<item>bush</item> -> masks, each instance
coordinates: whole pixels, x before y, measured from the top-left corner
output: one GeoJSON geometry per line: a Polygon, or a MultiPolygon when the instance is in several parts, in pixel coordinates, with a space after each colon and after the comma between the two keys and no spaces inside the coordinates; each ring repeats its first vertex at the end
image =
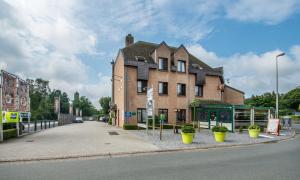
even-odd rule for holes
{"type": "Polygon", "coordinates": [[[189,125],[185,125],[181,127],[182,132],[185,133],[195,133],[195,129],[191,126],[189,125]]]}
{"type": "Polygon", "coordinates": [[[140,128],[136,125],[124,124],[123,127],[124,130],[136,130],[140,128]]]}
{"type": "Polygon", "coordinates": [[[112,125],[112,119],[113,118],[109,117],[108,124],[111,125],[112,125]]]}
{"type": "Polygon", "coordinates": [[[260,126],[259,126],[255,124],[254,125],[250,125],[248,128],[248,130],[255,130],[260,131],[260,126]]]}
{"type": "Polygon", "coordinates": [[[219,125],[215,126],[212,128],[212,132],[221,132],[226,133],[228,130],[228,128],[224,126],[220,126],[219,125]]]}
{"type": "Polygon", "coordinates": [[[17,130],[15,129],[6,129],[8,130],[4,130],[3,133],[3,138],[6,139],[13,138],[17,137],[17,130]]]}
{"type": "Polygon", "coordinates": [[[243,126],[240,126],[239,129],[239,133],[242,133],[243,131],[243,126]]]}

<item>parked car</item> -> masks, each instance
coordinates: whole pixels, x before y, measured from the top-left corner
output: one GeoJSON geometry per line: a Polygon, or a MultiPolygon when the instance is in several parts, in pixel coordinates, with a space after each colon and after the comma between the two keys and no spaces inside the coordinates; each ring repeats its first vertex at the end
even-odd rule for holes
{"type": "Polygon", "coordinates": [[[83,123],[83,121],[82,117],[76,117],[74,121],[72,122],[75,123],[83,123]]]}
{"type": "Polygon", "coordinates": [[[108,116],[104,116],[103,118],[102,116],[102,121],[104,122],[108,122],[108,118],[109,120],[108,116]]]}

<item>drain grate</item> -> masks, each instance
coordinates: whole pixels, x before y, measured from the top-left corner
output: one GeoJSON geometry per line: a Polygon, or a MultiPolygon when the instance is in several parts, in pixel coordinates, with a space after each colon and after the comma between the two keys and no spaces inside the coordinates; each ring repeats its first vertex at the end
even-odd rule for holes
{"type": "Polygon", "coordinates": [[[120,135],[115,131],[109,131],[109,133],[108,131],[109,135],[120,135]]]}
{"type": "Polygon", "coordinates": [[[34,142],[34,140],[28,140],[25,142],[34,142]]]}

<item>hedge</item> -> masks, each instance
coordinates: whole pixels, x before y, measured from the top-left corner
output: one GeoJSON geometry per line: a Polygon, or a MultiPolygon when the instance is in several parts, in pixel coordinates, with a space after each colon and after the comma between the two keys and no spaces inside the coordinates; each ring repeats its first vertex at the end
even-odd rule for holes
{"type": "Polygon", "coordinates": [[[124,126],[123,124],[123,129],[126,130],[137,130],[140,128],[136,125],[125,124],[124,126]]]}
{"type": "Polygon", "coordinates": [[[8,130],[3,130],[3,139],[6,139],[13,138],[17,137],[17,130],[15,129],[6,129],[8,130]]]}

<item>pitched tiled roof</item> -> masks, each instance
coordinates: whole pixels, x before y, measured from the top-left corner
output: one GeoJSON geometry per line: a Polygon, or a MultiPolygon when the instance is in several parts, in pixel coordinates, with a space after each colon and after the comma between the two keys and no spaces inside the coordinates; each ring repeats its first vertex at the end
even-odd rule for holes
{"type": "MultiPolygon", "coordinates": [[[[150,64],[155,64],[154,60],[152,59],[151,55],[154,51],[154,50],[160,46],[160,44],[153,43],[141,41],[139,41],[122,49],[121,50],[125,60],[127,64],[131,61],[136,61],[137,56],[138,57],[145,58],[146,62],[150,64]]],[[[195,69],[194,64],[196,64],[200,67],[207,73],[212,75],[221,76],[223,75],[223,71],[222,68],[213,68],[203,62],[193,55],[189,53],[189,69],[195,69]]],[[[178,48],[170,46],[168,46],[170,49],[172,54],[174,54],[178,48]]]]}

